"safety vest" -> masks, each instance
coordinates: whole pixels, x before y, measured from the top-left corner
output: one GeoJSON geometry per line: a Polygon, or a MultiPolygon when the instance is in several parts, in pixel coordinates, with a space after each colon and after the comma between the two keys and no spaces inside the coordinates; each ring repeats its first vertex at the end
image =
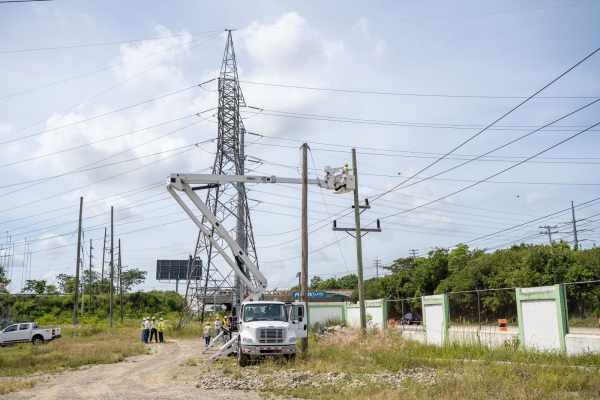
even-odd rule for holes
{"type": "Polygon", "coordinates": [[[165,328],[165,325],[163,321],[160,321],[158,324],[158,330],[159,332],[163,332],[165,328]]]}
{"type": "Polygon", "coordinates": [[[145,330],[145,324],[143,321],[141,324],[141,330],[145,330]]]}

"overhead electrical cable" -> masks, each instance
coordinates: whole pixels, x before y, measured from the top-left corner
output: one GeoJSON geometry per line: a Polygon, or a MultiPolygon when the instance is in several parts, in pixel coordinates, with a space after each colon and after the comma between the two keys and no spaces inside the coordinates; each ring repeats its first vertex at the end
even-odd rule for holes
{"type": "MultiPolygon", "coordinates": [[[[528,98],[517,105],[490,124],[486,127],[457,146],[444,155],[415,174],[413,175],[419,175],[423,172],[439,162],[460,148],[474,139],[501,120],[516,110],[531,99],[567,74],[588,59],[598,52],[600,48],[599,47],[580,61],[547,84],[528,98]]],[[[413,178],[407,178],[405,181],[397,185],[385,193],[372,200],[372,201],[376,201],[376,199],[399,188],[413,178]]],[[[597,124],[570,137],[572,138],[596,126],[597,124]]],[[[508,170],[528,160],[524,160],[515,165],[505,170],[508,170]]],[[[529,159],[536,157],[534,156],[529,159]]],[[[543,152],[538,154],[542,154],[543,152]]]]}
{"type": "MultiPolygon", "coordinates": [[[[460,95],[438,94],[403,93],[395,92],[366,91],[347,89],[324,88],[303,86],[287,85],[270,83],[246,81],[240,80],[241,83],[265,86],[311,90],[346,93],[379,95],[394,96],[421,97],[454,98],[466,98],[489,99],[526,99],[526,96],[502,96],[480,95],[460,95]]],[[[541,96],[535,98],[537,99],[593,99],[600,98],[600,94],[599,96],[541,96]]]]}

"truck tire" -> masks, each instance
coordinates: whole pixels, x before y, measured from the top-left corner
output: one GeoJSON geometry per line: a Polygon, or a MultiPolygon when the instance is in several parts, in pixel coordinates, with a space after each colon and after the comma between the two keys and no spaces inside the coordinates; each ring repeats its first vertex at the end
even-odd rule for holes
{"type": "Polygon", "coordinates": [[[296,354],[295,353],[293,354],[284,355],[284,358],[288,361],[294,361],[296,357],[296,354]]]}
{"type": "Polygon", "coordinates": [[[241,342],[238,342],[238,349],[237,362],[240,367],[244,367],[248,365],[249,363],[249,355],[242,353],[242,349],[241,342]]]}
{"type": "Polygon", "coordinates": [[[44,342],[43,336],[37,335],[32,338],[32,344],[35,346],[39,346],[43,344],[44,342]]]}

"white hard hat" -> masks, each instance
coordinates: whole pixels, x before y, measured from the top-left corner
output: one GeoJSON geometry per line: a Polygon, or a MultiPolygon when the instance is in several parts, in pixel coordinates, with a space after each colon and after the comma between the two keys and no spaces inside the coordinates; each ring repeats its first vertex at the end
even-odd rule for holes
{"type": "Polygon", "coordinates": [[[160,318],[161,321],[163,321],[163,318],[160,318]]]}
{"type": "Polygon", "coordinates": [[[155,316],[152,316],[153,321],[155,318],[155,316]]]}

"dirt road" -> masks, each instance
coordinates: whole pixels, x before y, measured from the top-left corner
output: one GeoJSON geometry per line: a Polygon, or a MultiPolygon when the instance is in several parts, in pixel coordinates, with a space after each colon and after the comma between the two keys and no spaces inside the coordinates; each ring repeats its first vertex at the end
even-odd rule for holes
{"type": "Polygon", "coordinates": [[[217,390],[205,390],[196,387],[204,363],[208,356],[202,355],[203,341],[195,340],[174,340],[167,343],[146,345],[151,354],[131,357],[124,362],[113,364],[86,366],[74,371],[68,371],[49,378],[47,382],[40,383],[33,388],[11,393],[2,397],[6,399],[29,399],[33,398],[46,399],[138,399],[142,398],[197,399],[260,399],[257,393],[243,391],[217,390]],[[190,357],[197,361],[198,366],[182,366],[190,357]]]}

